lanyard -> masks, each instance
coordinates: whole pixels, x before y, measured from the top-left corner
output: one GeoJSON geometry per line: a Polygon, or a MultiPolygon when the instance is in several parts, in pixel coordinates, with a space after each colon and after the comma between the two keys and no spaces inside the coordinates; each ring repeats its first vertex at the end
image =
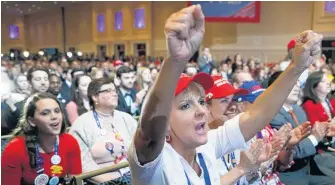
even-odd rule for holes
{"type": "MultiPolygon", "coordinates": [[[[332,117],[334,117],[333,113],[333,109],[331,104],[330,103],[328,99],[326,99],[326,102],[328,106],[332,117]]],[[[332,119],[331,117],[330,119],[332,119]]]]}
{"type": "MultiPolygon", "coordinates": [[[[37,173],[39,174],[43,174],[44,170],[43,166],[44,162],[44,160],[41,156],[39,150],[39,146],[36,142],[35,146],[36,154],[37,173]]],[[[56,141],[54,147],[54,155],[52,156],[58,156],[58,137],[57,135],[56,141]]],[[[52,160],[51,158],[52,163],[55,163],[52,160]]]]}
{"type": "MultiPolygon", "coordinates": [[[[200,153],[198,153],[198,156],[201,168],[202,168],[204,174],[205,184],[207,185],[211,185],[211,182],[207,167],[202,154],[200,153]]],[[[188,185],[191,185],[191,183],[187,174],[185,170],[184,171],[187,181],[188,185]]]]}
{"type": "Polygon", "coordinates": [[[98,118],[97,113],[96,111],[93,111],[93,114],[98,128],[101,129],[102,129],[100,122],[98,118]]]}
{"type": "MultiPolygon", "coordinates": [[[[236,160],[235,155],[233,151],[231,154],[228,154],[228,163],[229,161],[229,156],[231,155],[231,160],[232,166],[234,169],[237,165],[236,161],[235,158],[236,160]]],[[[228,172],[230,171],[230,170],[226,161],[224,157],[224,156],[221,158],[225,165],[228,172]]],[[[240,184],[240,180],[238,180],[236,184],[239,185],[240,184]]]]}
{"type": "MultiPolygon", "coordinates": [[[[98,117],[98,115],[96,111],[93,111],[93,113],[97,126],[100,130],[104,130],[102,127],[98,117]]],[[[112,123],[111,126],[113,130],[113,131],[116,135],[116,137],[120,137],[118,132],[112,123]]],[[[122,138],[118,138],[116,139],[123,140],[122,138]]]]}

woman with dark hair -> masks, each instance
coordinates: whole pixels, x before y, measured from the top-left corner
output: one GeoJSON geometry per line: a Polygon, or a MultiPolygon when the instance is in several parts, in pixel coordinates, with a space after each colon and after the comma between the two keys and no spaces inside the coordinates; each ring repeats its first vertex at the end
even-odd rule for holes
{"type": "MultiPolygon", "coordinates": [[[[119,111],[114,109],[117,107],[118,98],[115,87],[111,80],[106,78],[93,80],[89,85],[88,90],[88,97],[92,110],[85,113],[78,117],[72,126],[70,132],[78,141],[82,154],[83,173],[95,170],[121,162],[127,161],[125,154],[137,127],[137,122],[132,116],[124,112],[119,111]]],[[[115,172],[108,173],[93,177],[89,181],[96,183],[103,183],[112,180],[114,184],[126,184],[130,183],[130,176],[129,167],[115,172]]]]}
{"type": "Polygon", "coordinates": [[[330,81],[325,73],[321,71],[317,71],[309,75],[306,82],[305,86],[303,90],[303,107],[307,115],[308,119],[313,126],[317,122],[326,122],[333,119],[335,114],[335,99],[329,99],[328,96],[331,90],[331,85],[330,81]]]}
{"type": "Polygon", "coordinates": [[[73,81],[71,87],[71,97],[72,101],[71,101],[66,105],[66,109],[68,116],[69,121],[71,125],[72,125],[77,118],[84,113],[90,110],[89,99],[88,101],[87,90],[90,82],[92,81],[90,76],[85,74],[81,74],[76,77],[73,81]]]}
{"type": "Polygon", "coordinates": [[[27,98],[31,93],[31,88],[26,76],[26,75],[23,74],[21,73],[17,75],[14,81],[16,88],[14,90],[11,94],[13,97],[12,97],[15,103],[23,100],[27,98]]]}
{"type": "Polygon", "coordinates": [[[55,185],[59,183],[64,183],[64,179],[69,175],[76,175],[82,173],[80,157],[80,150],[77,141],[70,135],[65,133],[66,122],[64,118],[64,113],[58,101],[53,95],[46,93],[38,93],[31,96],[26,100],[18,128],[13,133],[14,137],[6,147],[1,157],[2,183],[7,185],[32,184],[47,185],[45,184],[55,185]]]}

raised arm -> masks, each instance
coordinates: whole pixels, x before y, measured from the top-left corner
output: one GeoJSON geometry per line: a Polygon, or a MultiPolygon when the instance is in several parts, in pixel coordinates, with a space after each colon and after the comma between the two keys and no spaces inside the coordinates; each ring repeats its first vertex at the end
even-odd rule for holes
{"type": "Polygon", "coordinates": [[[172,103],[177,83],[179,78],[187,63],[194,53],[198,50],[204,34],[204,16],[202,12],[201,7],[198,5],[182,9],[182,10],[170,16],[165,25],[165,31],[167,43],[168,54],[162,66],[162,68],[153,86],[145,100],[143,105],[142,112],[139,122],[140,125],[135,134],[134,142],[136,150],[136,154],[140,163],[145,164],[155,159],[161,152],[164,145],[172,103]]]}
{"type": "Polygon", "coordinates": [[[279,111],[291,90],[304,70],[308,68],[315,60],[316,56],[321,52],[320,43],[322,39],[322,35],[317,34],[312,31],[305,31],[299,35],[296,39],[296,45],[294,50],[293,59],[289,66],[267,90],[260,96],[257,99],[240,118],[240,128],[243,135],[246,141],[250,140],[256,133],[270,123],[273,118],[279,111]]]}

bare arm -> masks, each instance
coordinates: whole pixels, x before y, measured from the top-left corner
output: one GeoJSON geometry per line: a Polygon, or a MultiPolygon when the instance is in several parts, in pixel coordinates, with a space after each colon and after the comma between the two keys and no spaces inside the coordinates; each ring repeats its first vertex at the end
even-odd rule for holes
{"type": "Polygon", "coordinates": [[[247,172],[242,169],[238,167],[236,167],[234,168],[226,174],[220,177],[220,184],[223,185],[232,185],[236,183],[242,176],[246,174],[246,173],[247,172]]]}
{"type": "Polygon", "coordinates": [[[240,118],[240,128],[243,135],[246,141],[250,140],[256,133],[270,123],[273,118],[278,112],[282,106],[288,95],[304,70],[308,68],[315,60],[315,57],[321,52],[320,44],[322,36],[311,31],[306,31],[297,36],[297,43],[295,47],[294,52],[293,60],[289,66],[269,88],[260,96],[257,99],[240,118]]]}
{"type": "Polygon", "coordinates": [[[167,42],[168,56],[163,63],[162,68],[153,86],[145,100],[143,105],[142,114],[139,121],[140,125],[135,134],[134,143],[136,150],[136,154],[140,163],[145,164],[152,161],[158,157],[162,150],[165,142],[165,137],[168,127],[168,123],[175,91],[179,77],[184,69],[187,62],[198,49],[202,40],[204,32],[204,17],[200,6],[190,6],[170,16],[165,25],[165,30],[167,42]]]}

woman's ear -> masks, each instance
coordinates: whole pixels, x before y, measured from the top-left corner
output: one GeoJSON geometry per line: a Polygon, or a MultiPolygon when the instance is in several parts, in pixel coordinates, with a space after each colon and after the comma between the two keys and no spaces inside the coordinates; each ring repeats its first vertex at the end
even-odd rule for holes
{"type": "Polygon", "coordinates": [[[92,99],[95,105],[98,104],[98,97],[97,96],[99,95],[94,95],[93,94],[92,99]]]}
{"type": "Polygon", "coordinates": [[[30,117],[29,119],[28,117],[28,122],[31,127],[36,127],[36,123],[35,125],[33,121],[33,118],[30,117]]]}

